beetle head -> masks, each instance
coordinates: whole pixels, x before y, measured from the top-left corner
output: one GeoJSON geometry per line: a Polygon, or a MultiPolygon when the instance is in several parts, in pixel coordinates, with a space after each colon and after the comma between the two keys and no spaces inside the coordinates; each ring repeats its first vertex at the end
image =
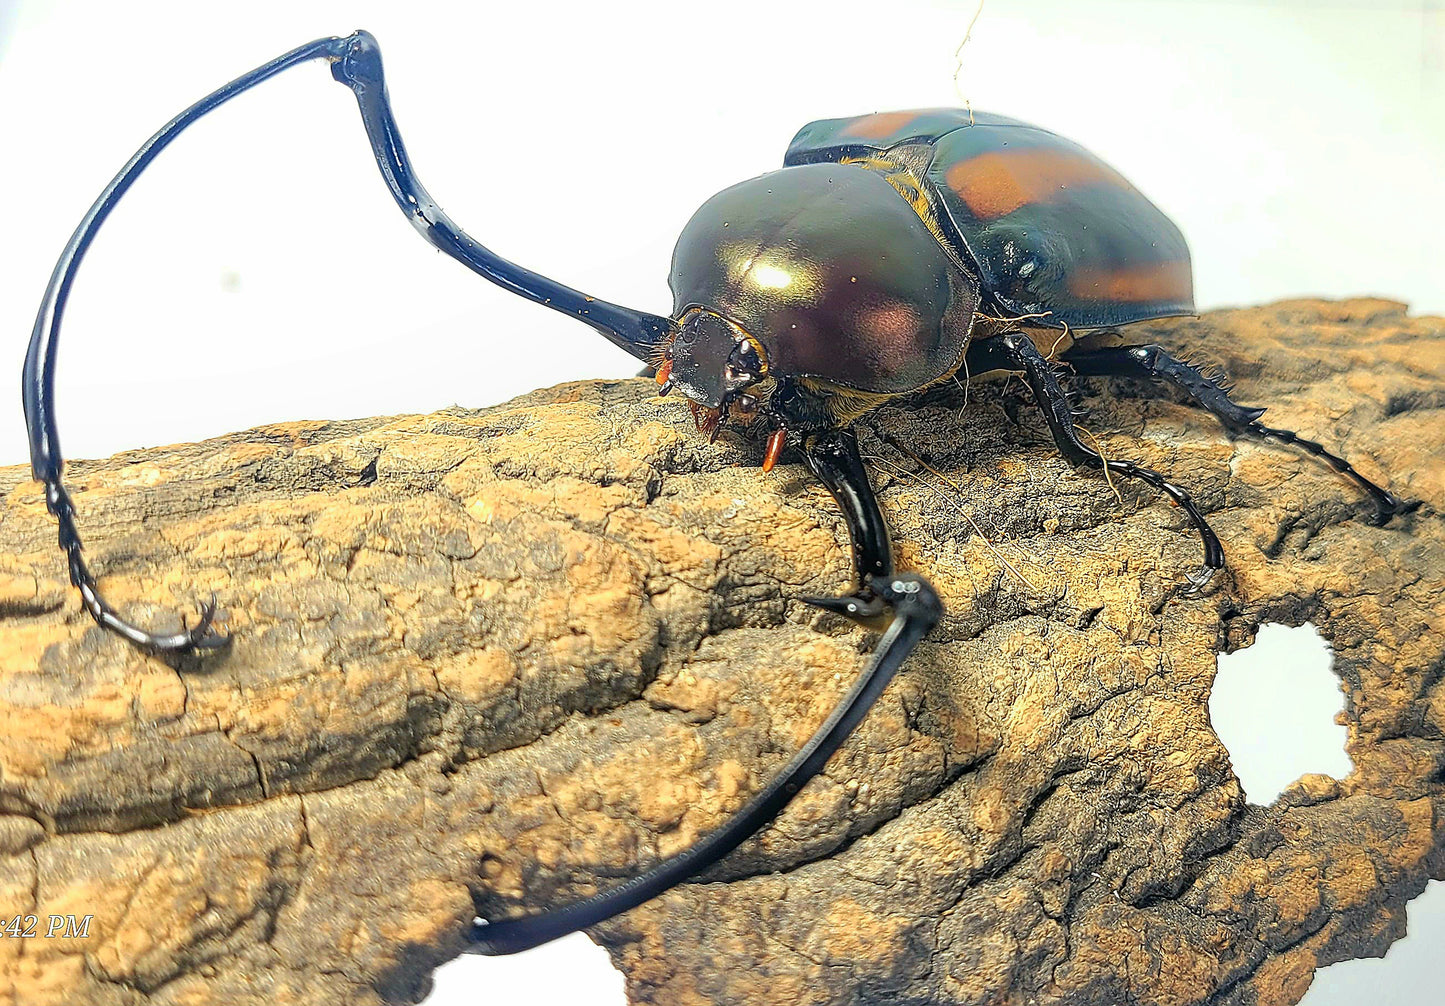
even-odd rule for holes
{"type": "Polygon", "coordinates": [[[719,415],[734,409],[745,414],[757,411],[758,401],[748,390],[767,376],[766,360],[756,340],[740,327],[715,312],[693,307],[683,314],[677,334],[668,347],[669,385],[675,387],[692,402],[719,415]]]}

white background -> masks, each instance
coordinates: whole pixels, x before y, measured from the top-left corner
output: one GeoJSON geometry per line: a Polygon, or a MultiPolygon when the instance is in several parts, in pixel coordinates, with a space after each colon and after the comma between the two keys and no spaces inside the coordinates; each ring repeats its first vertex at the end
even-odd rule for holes
{"type": "MultiPolygon", "coordinates": [[[[724,185],[776,167],[793,132],[811,118],[957,102],[954,54],[976,2],[634,4],[297,2],[234,5],[0,1],[0,343],[15,372],[53,259],[95,195],[141,140],[178,110],[231,77],[309,38],[367,27],[381,39],[398,118],[422,179],[460,224],[498,251],[594,294],[661,314],[671,307],[665,279],[673,238],[697,204],[724,185]]],[[[297,69],[216,113],[167,151],[112,217],[82,269],[66,322],[58,410],[67,453],[81,457],[214,435],[265,422],[432,410],[456,402],[479,407],[558,380],[631,374],[637,364],[583,327],[491,288],[417,239],[376,176],[350,95],[319,65],[297,69]]],[[[1080,140],[1119,168],[1179,222],[1192,246],[1201,309],[1288,296],[1378,294],[1408,300],[1419,311],[1445,313],[1445,202],[1439,195],[1445,151],[1445,12],[1436,1],[1374,3],[989,0],[963,53],[957,87],[976,106],[1033,121],[1080,140]]],[[[1385,963],[1345,964],[1322,974],[1306,1003],[1434,1003],[1427,952],[1445,939],[1445,906],[1434,889],[1433,907],[1412,907],[1411,926],[1435,931],[1397,946],[1385,963]]],[[[503,961],[470,961],[443,974],[464,1000],[620,1002],[620,981],[607,988],[571,953],[511,987],[503,961]]],[[[0,465],[26,460],[18,403],[0,427],[0,465]]],[[[1274,739],[1266,763],[1309,748],[1271,720],[1239,735],[1274,739]]],[[[1289,708],[1303,686],[1285,682],[1282,656],[1261,665],[1289,708]]],[[[1333,681],[1306,662],[1290,661],[1337,705],[1333,681]]],[[[1268,800],[1268,784],[1245,782],[1253,799],[1268,800]]],[[[1344,762],[1300,767],[1343,773],[1344,762]]],[[[1337,736],[1320,753],[1341,759],[1337,736]]]]}

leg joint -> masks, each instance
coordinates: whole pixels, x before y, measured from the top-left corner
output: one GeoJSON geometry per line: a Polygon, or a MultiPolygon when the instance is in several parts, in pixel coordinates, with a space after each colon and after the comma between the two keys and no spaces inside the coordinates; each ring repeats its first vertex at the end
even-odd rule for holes
{"type": "Polygon", "coordinates": [[[1006,332],[1000,336],[1001,344],[1015,360],[1021,360],[1030,348],[1034,348],[1032,342],[1026,334],[1019,332],[1006,332]]]}
{"type": "Polygon", "coordinates": [[[1156,344],[1146,344],[1127,348],[1128,355],[1139,364],[1152,371],[1158,364],[1163,348],[1156,344]]]}

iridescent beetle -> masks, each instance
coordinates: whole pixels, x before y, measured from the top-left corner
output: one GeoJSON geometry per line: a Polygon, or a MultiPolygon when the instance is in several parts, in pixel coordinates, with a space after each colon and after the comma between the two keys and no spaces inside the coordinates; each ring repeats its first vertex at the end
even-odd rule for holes
{"type": "MultiPolygon", "coordinates": [[[[377,41],[367,32],[302,45],[212,93],[168,123],[138,151],[96,201],[60,257],[35,324],[22,378],[34,476],[43,482],[73,583],[97,623],[158,654],[217,649],[230,639],[214,630],[215,601],[203,605],[197,626],[162,636],[128,623],[101,596],[83,558],[72,502],[64,487],[52,392],[58,330],[74,273],[97,228],[151,159],[188,125],[232,97],[292,66],[321,57],[355,94],[378,166],[397,203],[427,240],[495,284],[578,319],[656,370],[660,390],[685,395],[701,430],[714,436],[725,421],[766,439],[765,472],[790,442],[836,499],[850,531],[856,584],[844,597],[803,599],[884,633],[868,666],[828,719],[790,763],[731,820],[697,844],[616,888],[558,910],[514,919],[473,923],[472,945],[478,953],[511,953],[585,927],[642,903],[720,859],[773,819],[851,733],[907,656],[941,617],[943,606],[926,579],[894,570],[889,537],[848,424],[883,402],[921,391],[958,373],[1021,372],[1066,458],[1146,482],[1178,503],[1203,539],[1204,564],[1190,579],[1199,587],[1224,564],[1220,542],[1186,492],[1133,461],[1105,459],[1078,439],[1071,405],[1050,360],[1011,319],[1067,331],[1098,329],[1194,312],[1188,250],[1178,229],[1125,179],[1083,148],[1053,133],[1004,117],[946,109],[877,114],[809,123],[793,138],[782,169],[728,188],[703,204],[681,234],[672,262],[673,313],[665,318],[597,300],[496,256],[458,228],[417,181],[389,106],[377,41]]],[[[1220,382],[1153,344],[1062,353],[1076,373],[1167,380],[1219,419],[1229,432],[1296,443],[1347,476],[1372,497],[1381,520],[1412,508],[1318,444],[1257,422],[1264,410],[1233,403],[1220,382]]]]}

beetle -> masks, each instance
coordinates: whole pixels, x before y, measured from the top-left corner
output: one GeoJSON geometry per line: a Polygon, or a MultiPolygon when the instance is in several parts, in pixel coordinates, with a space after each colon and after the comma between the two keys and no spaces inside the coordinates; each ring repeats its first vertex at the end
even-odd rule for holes
{"type": "Polygon", "coordinates": [[[512,953],[591,925],[644,902],[717,861],[773,819],[848,737],[905,660],[943,615],[943,604],[925,577],[895,569],[889,536],[850,424],[885,402],[909,398],[959,374],[1021,373],[1058,446],[1069,461],[1144,481],[1181,507],[1203,544],[1203,564],[1187,578],[1197,591],[1225,564],[1220,541],[1186,491],[1134,461],[1104,458],[1081,441],[1058,367],[1087,376],[1124,376],[1168,383],[1218,418],[1229,433],[1296,444],[1350,479],[1371,498],[1381,521],[1413,508],[1319,444],[1259,422],[1264,410],[1234,403],[1221,380],[1153,345],[1077,348],[1065,336],[1194,312],[1188,247],[1176,225],[1117,172],[1072,140],[1004,116],[948,108],[880,113],[809,123],[792,139],[782,168],[727,188],[702,204],[679,236],[671,267],[672,311],[664,317],[596,299],[495,255],[456,226],[417,179],[389,103],[378,44],[367,31],[302,45],[234,80],[180,113],[140,148],[91,207],[60,256],[38,313],[21,377],[33,475],[43,483],[72,581],[94,621],[143,649],[163,655],[220,650],[231,638],[217,630],[215,598],[202,605],[197,625],[160,635],[128,622],[103,598],[85,561],[73,502],[66,491],[54,404],[54,374],[60,324],[76,270],[100,225],[146,166],[186,127],[233,97],[297,64],[321,58],[354,94],[378,167],[397,204],[425,239],[483,277],[530,300],[575,317],[653,369],[661,394],[676,392],[689,403],[700,432],[714,438],[725,424],[767,443],[761,468],[768,472],[790,445],[835,498],[850,534],[853,588],[840,596],[801,599],[884,634],[856,683],[796,756],[728,822],[695,845],[614,888],[560,909],[520,918],[473,922],[470,946],[479,953],[512,953]],[[1052,334],[1050,351],[1040,351],[1023,323],[1052,334]]]}

